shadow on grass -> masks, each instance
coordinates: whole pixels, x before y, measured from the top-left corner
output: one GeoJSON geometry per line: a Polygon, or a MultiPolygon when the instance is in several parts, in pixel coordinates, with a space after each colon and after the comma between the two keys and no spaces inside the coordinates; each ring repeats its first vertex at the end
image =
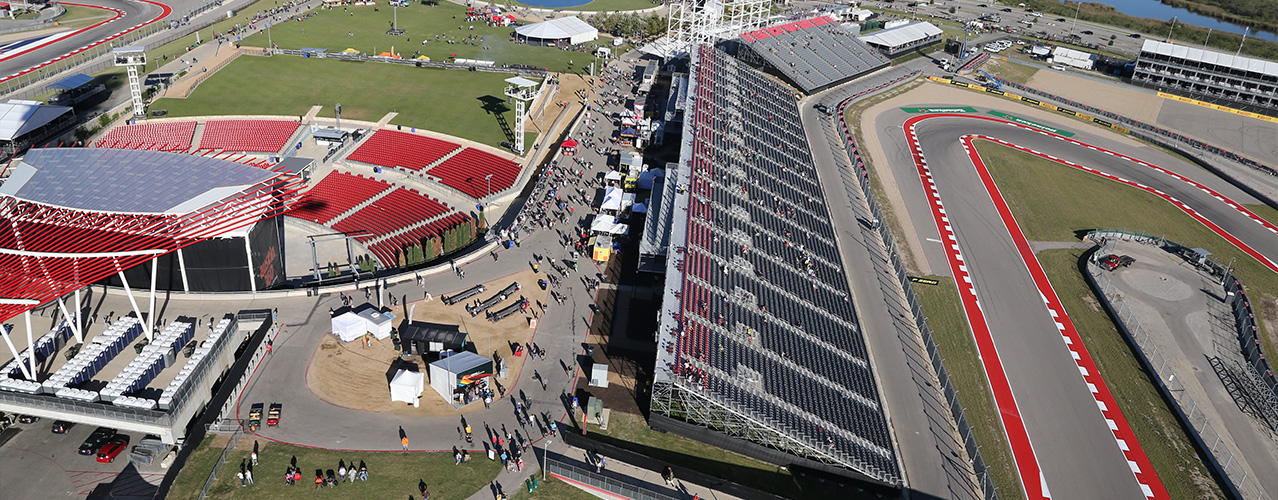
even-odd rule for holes
{"type": "Polygon", "coordinates": [[[507,141],[513,144],[515,141],[515,135],[505,117],[505,113],[511,110],[506,101],[498,97],[489,95],[476,98],[483,103],[482,108],[485,112],[494,116],[507,141]]]}

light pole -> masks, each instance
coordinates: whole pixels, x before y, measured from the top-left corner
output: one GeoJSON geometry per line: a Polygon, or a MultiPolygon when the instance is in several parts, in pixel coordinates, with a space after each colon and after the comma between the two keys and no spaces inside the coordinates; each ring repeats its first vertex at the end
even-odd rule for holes
{"type": "Polygon", "coordinates": [[[489,198],[486,202],[485,206],[487,206],[491,200],[491,180],[494,174],[487,174],[485,177],[488,186],[486,198],[489,198]]]}
{"type": "Polygon", "coordinates": [[[543,483],[546,479],[546,471],[548,459],[548,446],[551,444],[552,440],[547,439],[543,448],[543,458],[542,462],[543,476],[543,483]]]}
{"type": "Polygon", "coordinates": [[[270,21],[267,21],[268,41],[268,48],[273,50],[275,48],[274,47],[271,35],[271,25],[270,21]]]}
{"type": "Polygon", "coordinates": [[[1082,0],[1076,0],[1076,12],[1070,31],[1070,33],[1072,36],[1076,28],[1077,22],[1081,8],[1082,0]]]}

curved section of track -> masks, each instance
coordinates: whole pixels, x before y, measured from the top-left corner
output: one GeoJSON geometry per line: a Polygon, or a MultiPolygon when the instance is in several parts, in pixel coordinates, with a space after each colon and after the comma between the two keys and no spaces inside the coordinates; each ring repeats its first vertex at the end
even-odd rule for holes
{"type": "Polygon", "coordinates": [[[1087,351],[1023,233],[973,145],[975,140],[987,140],[1151,193],[1178,208],[1272,270],[1278,271],[1273,261],[1201,212],[1175,196],[1152,186],[1156,185],[1185,194],[1203,194],[1222,203],[1226,209],[1211,207],[1216,216],[1240,216],[1249,222],[1260,225],[1266,233],[1278,234],[1278,228],[1222,194],[1201,183],[1173,171],[1133,157],[1076,140],[993,117],[968,114],[931,114],[912,117],[903,126],[910,153],[931,208],[933,220],[942,239],[951,272],[959,284],[965,311],[977,341],[982,363],[991,384],[1005,431],[1012,446],[1017,468],[1029,498],[1050,498],[1047,476],[1031,441],[1031,431],[1026,424],[986,318],[986,310],[978,296],[977,283],[942,200],[916,132],[917,125],[928,119],[951,118],[982,120],[985,125],[1017,127],[1017,135],[1024,135],[1024,130],[1119,159],[1152,173],[1143,183],[993,137],[989,127],[982,127],[983,136],[967,132],[957,138],[980,179],[980,183],[998,213],[998,219],[1041,297],[1042,313],[1058,331],[1062,340],[1144,496],[1148,498],[1167,498],[1167,493],[1087,351]]]}
{"type": "Polygon", "coordinates": [[[137,0],[133,2],[109,0],[97,5],[74,3],[63,3],[67,5],[108,10],[117,13],[114,17],[74,31],[70,34],[33,49],[18,53],[0,57],[0,74],[9,73],[0,78],[1,83],[34,72],[112,41],[131,32],[159,21],[170,15],[173,11],[168,5],[150,0],[137,0]],[[159,7],[159,13],[150,19],[112,32],[113,27],[123,21],[126,25],[130,16],[140,15],[154,9],[150,6],[159,7]],[[135,3],[147,4],[139,6],[135,3]]]}

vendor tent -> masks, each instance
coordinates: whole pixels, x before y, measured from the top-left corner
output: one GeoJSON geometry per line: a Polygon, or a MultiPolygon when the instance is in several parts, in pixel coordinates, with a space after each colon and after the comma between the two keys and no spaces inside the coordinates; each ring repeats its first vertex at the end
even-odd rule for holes
{"type": "Polygon", "coordinates": [[[622,208],[622,200],[624,193],[622,189],[614,187],[608,187],[605,192],[605,196],[600,209],[618,213],[622,208]]]}
{"type": "Polygon", "coordinates": [[[402,324],[400,328],[400,338],[405,346],[403,351],[424,356],[428,353],[441,353],[449,350],[460,351],[465,349],[467,335],[459,330],[459,326],[415,321],[402,324]]]}
{"type": "Polygon", "coordinates": [[[353,312],[348,311],[332,318],[331,322],[333,334],[337,336],[343,342],[351,342],[366,334],[367,330],[364,318],[353,312]]]}
{"type": "Polygon", "coordinates": [[[617,171],[610,171],[605,174],[605,181],[621,181],[623,177],[621,173],[617,171]]]}
{"type": "Polygon", "coordinates": [[[579,142],[573,139],[569,138],[561,143],[561,147],[562,153],[566,156],[571,156],[576,154],[577,147],[579,146],[579,142]]]}
{"type": "Polygon", "coordinates": [[[380,312],[373,308],[365,308],[356,314],[365,322],[366,333],[372,334],[376,338],[380,340],[390,336],[393,322],[395,315],[388,313],[380,312]]]}
{"type": "Polygon", "coordinates": [[[423,373],[404,370],[398,370],[392,379],[389,384],[390,393],[392,401],[400,401],[411,404],[415,407],[419,407],[419,403],[420,397],[424,390],[425,385],[423,373]]]}
{"type": "Polygon", "coordinates": [[[548,42],[556,42],[565,41],[570,44],[574,45],[598,39],[598,30],[576,16],[569,16],[523,26],[516,28],[516,34],[525,39],[533,39],[548,42]]]}
{"type": "Polygon", "coordinates": [[[467,386],[478,382],[493,375],[493,360],[468,351],[462,351],[431,363],[429,368],[430,386],[447,401],[452,402],[458,390],[467,386]]]}
{"type": "Polygon", "coordinates": [[[597,215],[594,219],[591,225],[591,231],[598,234],[603,234],[619,236],[628,234],[629,229],[629,225],[619,223],[615,217],[606,215],[597,215]]]}

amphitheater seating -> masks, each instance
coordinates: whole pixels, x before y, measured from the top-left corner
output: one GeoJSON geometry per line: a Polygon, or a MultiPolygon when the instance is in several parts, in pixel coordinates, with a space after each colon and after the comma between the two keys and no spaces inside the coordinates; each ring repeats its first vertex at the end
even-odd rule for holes
{"type": "Polygon", "coordinates": [[[298,122],[279,120],[219,120],[206,122],[200,140],[200,149],[218,149],[228,151],[259,152],[272,153],[279,152],[300,126],[298,122]]]}
{"type": "Polygon", "coordinates": [[[421,245],[426,238],[439,237],[446,231],[468,221],[469,217],[461,213],[455,212],[448,216],[374,244],[368,248],[384,263],[392,265],[396,262],[396,256],[399,251],[410,246],[421,245]]]}
{"type": "Polygon", "coordinates": [[[190,149],[197,122],[193,121],[150,123],[117,126],[96,143],[94,147],[107,148],[132,149],[190,149]]]}
{"type": "Polygon", "coordinates": [[[325,177],[310,190],[303,198],[296,209],[289,213],[290,216],[322,224],[326,224],[336,217],[357,205],[390,188],[389,184],[381,181],[341,172],[334,172],[325,177]]]}
{"type": "Polygon", "coordinates": [[[520,165],[512,161],[475,148],[466,148],[426,173],[436,178],[442,183],[477,199],[489,195],[489,184],[486,176],[492,173],[491,186],[492,193],[500,192],[514,185],[520,175],[520,165]]]}
{"type": "Polygon", "coordinates": [[[362,162],[389,168],[401,167],[415,171],[419,171],[437,161],[458,148],[457,144],[421,135],[389,130],[378,130],[359,147],[347,157],[348,160],[362,162]]]}
{"type": "Polygon", "coordinates": [[[366,231],[376,235],[371,237],[360,237],[360,241],[367,241],[375,237],[384,235],[422,221],[434,218],[448,211],[448,207],[444,204],[413,191],[402,188],[398,188],[390,193],[333,225],[334,229],[345,232],[366,231]]]}

